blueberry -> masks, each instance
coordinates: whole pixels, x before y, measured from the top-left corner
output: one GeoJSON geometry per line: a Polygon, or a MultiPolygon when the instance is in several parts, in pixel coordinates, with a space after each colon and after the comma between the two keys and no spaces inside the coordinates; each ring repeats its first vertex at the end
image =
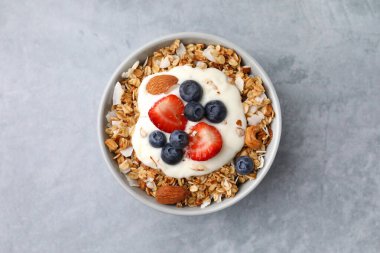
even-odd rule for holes
{"type": "Polygon", "coordinates": [[[253,172],[254,168],[254,164],[252,159],[248,156],[240,156],[242,157],[238,157],[235,162],[235,168],[237,173],[242,175],[246,175],[253,172]]]}
{"type": "Polygon", "coordinates": [[[156,130],[156,131],[151,132],[149,136],[149,142],[153,147],[158,148],[163,147],[166,143],[166,138],[165,134],[160,131],[156,130]]]}
{"type": "Polygon", "coordinates": [[[225,118],[227,114],[227,109],[223,103],[221,101],[217,100],[211,100],[213,101],[209,101],[205,106],[206,117],[210,122],[214,123],[218,123],[222,122],[225,118]]]}
{"type": "Polygon", "coordinates": [[[170,144],[175,148],[177,149],[181,149],[187,146],[189,142],[188,136],[186,132],[179,130],[175,130],[175,131],[171,133],[169,140],[170,144]]]}
{"type": "Polygon", "coordinates": [[[182,149],[177,149],[172,146],[172,144],[168,143],[162,148],[161,153],[161,157],[164,162],[168,164],[172,165],[176,164],[180,162],[184,154],[182,149]]]}
{"type": "Polygon", "coordinates": [[[191,101],[192,102],[187,103],[185,107],[184,114],[187,119],[191,121],[197,122],[201,120],[204,116],[205,112],[204,108],[200,103],[191,101]]]}
{"type": "Polygon", "coordinates": [[[183,100],[188,102],[193,101],[199,102],[203,94],[203,90],[199,83],[195,82],[197,81],[190,80],[186,80],[181,84],[179,89],[180,95],[183,100]]]}

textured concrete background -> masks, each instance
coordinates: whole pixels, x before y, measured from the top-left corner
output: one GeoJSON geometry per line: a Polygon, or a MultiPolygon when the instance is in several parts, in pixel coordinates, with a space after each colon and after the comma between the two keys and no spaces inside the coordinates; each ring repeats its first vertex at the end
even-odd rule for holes
{"type": "Polygon", "coordinates": [[[380,252],[380,85],[380,1],[171,1],[13,1],[1,0],[0,5],[0,179],[0,252],[267,252],[380,252]],[[99,151],[96,134],[96,117],[99,100],[108,78],[120,62],[135,49],[158,36],[181,31],[202,31],[222,36],[236,43],[249,52],[263,65],[274,83],[282,104],[284,123],[282,143],[275,163],[262,184],[251,194],[237,205],[215,214],[199,217],[179,217],[163,214],[144,206],[130,197],[116,182],[108,171],[99,151]]]}

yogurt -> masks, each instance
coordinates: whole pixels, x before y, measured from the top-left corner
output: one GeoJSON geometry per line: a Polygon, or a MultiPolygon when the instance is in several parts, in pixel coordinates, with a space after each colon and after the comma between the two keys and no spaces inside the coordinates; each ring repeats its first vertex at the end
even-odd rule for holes
{"type": "MultiPolygon", "coordinates": [[[[213,68],[204,69],[194,68],[187,66],[181,66],[174,68],[167,72],[163,72],[148,76],[142,82],[138,91],[138,108],[140,112],[140,116],[136,124],[132,137],[132,145],[138,159],[144,164],[149,167],[162,170],[165,175],[176,178],[187,178],[193,176],[198,176],[208,174],[220,168],[231,161],[234,157],[242,148],[244,144],[244,134],[246,127],[246,121],[239,91],[235,85],[229,83],[225,74],[217,69],[213,68]],[[186,149],[182,161],[177,164],[173,165],[166,164],[161,158],[161,148],[155,148],[150,145],[149,140],[149,134],[155,130],[159,130],[149,119],[148,112],[155,102],[172,93],[180,98],[179,87],[182,82],[188,80],[193,80],[199,83],[203,89],[203,96],[200,102],[203,106],[209,101],[214,100],[219,100],[223,102],[227,109],[227,116],[223,122],[215,124],[208,122],[206,118],[200,120],[217,128],[221,135],[223,140],[223,145],[221,150],[217,155],[206,161],[195,161],[186,156],[186,149]],[[167,93],[156,95],[149,94],[146,89],[146,85],[152,77],[163,74],[169,74],[178,77],[178,84],[174,86],[167,93]]],[[[188,121],[184,132],[190,133],[190,129],[199,122],[188,121]]],[[[164,133],[169,141],[170,133],[164,133]]]]}

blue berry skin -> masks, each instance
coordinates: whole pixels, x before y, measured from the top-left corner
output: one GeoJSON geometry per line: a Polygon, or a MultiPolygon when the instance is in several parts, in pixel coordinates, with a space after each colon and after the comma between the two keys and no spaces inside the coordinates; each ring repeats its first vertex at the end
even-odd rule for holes
{"type": "Polygon", "coordinates": [[[190,80],[186,80],[180,85],[179,92],[182,99],[187,102],[193,101],[197,102],[201,99],[203,94],[203,90],[199,83],[195,82],[197,81],[190,80]]]}
{"type": "Polygon", "coordinates": [[[166,138],[165,134],[160,131],[156,130],[156,131],[151,132],[149,136],[149,143],[150,143],[152,147],[159,148],[163,147],[166,143],[166,138]]]}
{"type": "Polygon", "coordinates": [[[188,135],[186,132],[179,130],[175,130],[175,131],[171,133],[169,140],[170,144],[175,148],[178,149],[182,149],[186,147],[188,145],[189,141],[188,135]]]}
{"type": "Polygon", "coordinates": [[[187,119],[194,122],[198,122],[199,121],[204,117],[205,111],[204,107],[200,104],[201,103],[190,101],[192,102],[187,103],[185,107],[184,114],[187,119]]]}
{"type": "Polygon", "coordinates": [[[172,146],[172,144],[168,143],[162,148],[161,153],[161,159],[166,163],[172,165],[179,163],[182,160],[184,153],[182,149],[177,149],[172,146]]]}
{"type": "Polygon", "coordinates": [[[213,123],[219,123],[223,121],[226,117],[227,113],[227,109],[224,104],[221,101],[217,100],[211,100],[213,101],[209,101],[205,106],[206,119],[213,123]]]}
{"type": "Polygon", "coordinates": [[[254,170],[254,164],[252,159],[248,156],[241,156],[237,158],[235,162],[235,169],[238,174],[245,175],[252,173],[254,170]]]}

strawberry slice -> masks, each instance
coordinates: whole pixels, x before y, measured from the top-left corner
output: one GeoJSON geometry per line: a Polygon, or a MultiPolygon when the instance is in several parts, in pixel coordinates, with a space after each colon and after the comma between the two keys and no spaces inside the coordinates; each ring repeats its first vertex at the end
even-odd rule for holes
{"type": "Polygon", "coordinates": [[[148,114],[150,119],[157,128],[165,132],[170,133],[176,130],[184,130],[188,121],[184,115],[184,105],[181,99],[175,95],[171,94],[157,101],[149,111],[148,114]]]}
{"type": "Polygon", "coordinates": [[[201,161],[205,161],[213,157],[219,153],[223,145],[222,137],[218,130],[213,126],[207,124],[203,122],[201,122],[192,127],[189,140],[189,144],[187,152],[188,158],[189,156],[192,160],[201,161]]]}

